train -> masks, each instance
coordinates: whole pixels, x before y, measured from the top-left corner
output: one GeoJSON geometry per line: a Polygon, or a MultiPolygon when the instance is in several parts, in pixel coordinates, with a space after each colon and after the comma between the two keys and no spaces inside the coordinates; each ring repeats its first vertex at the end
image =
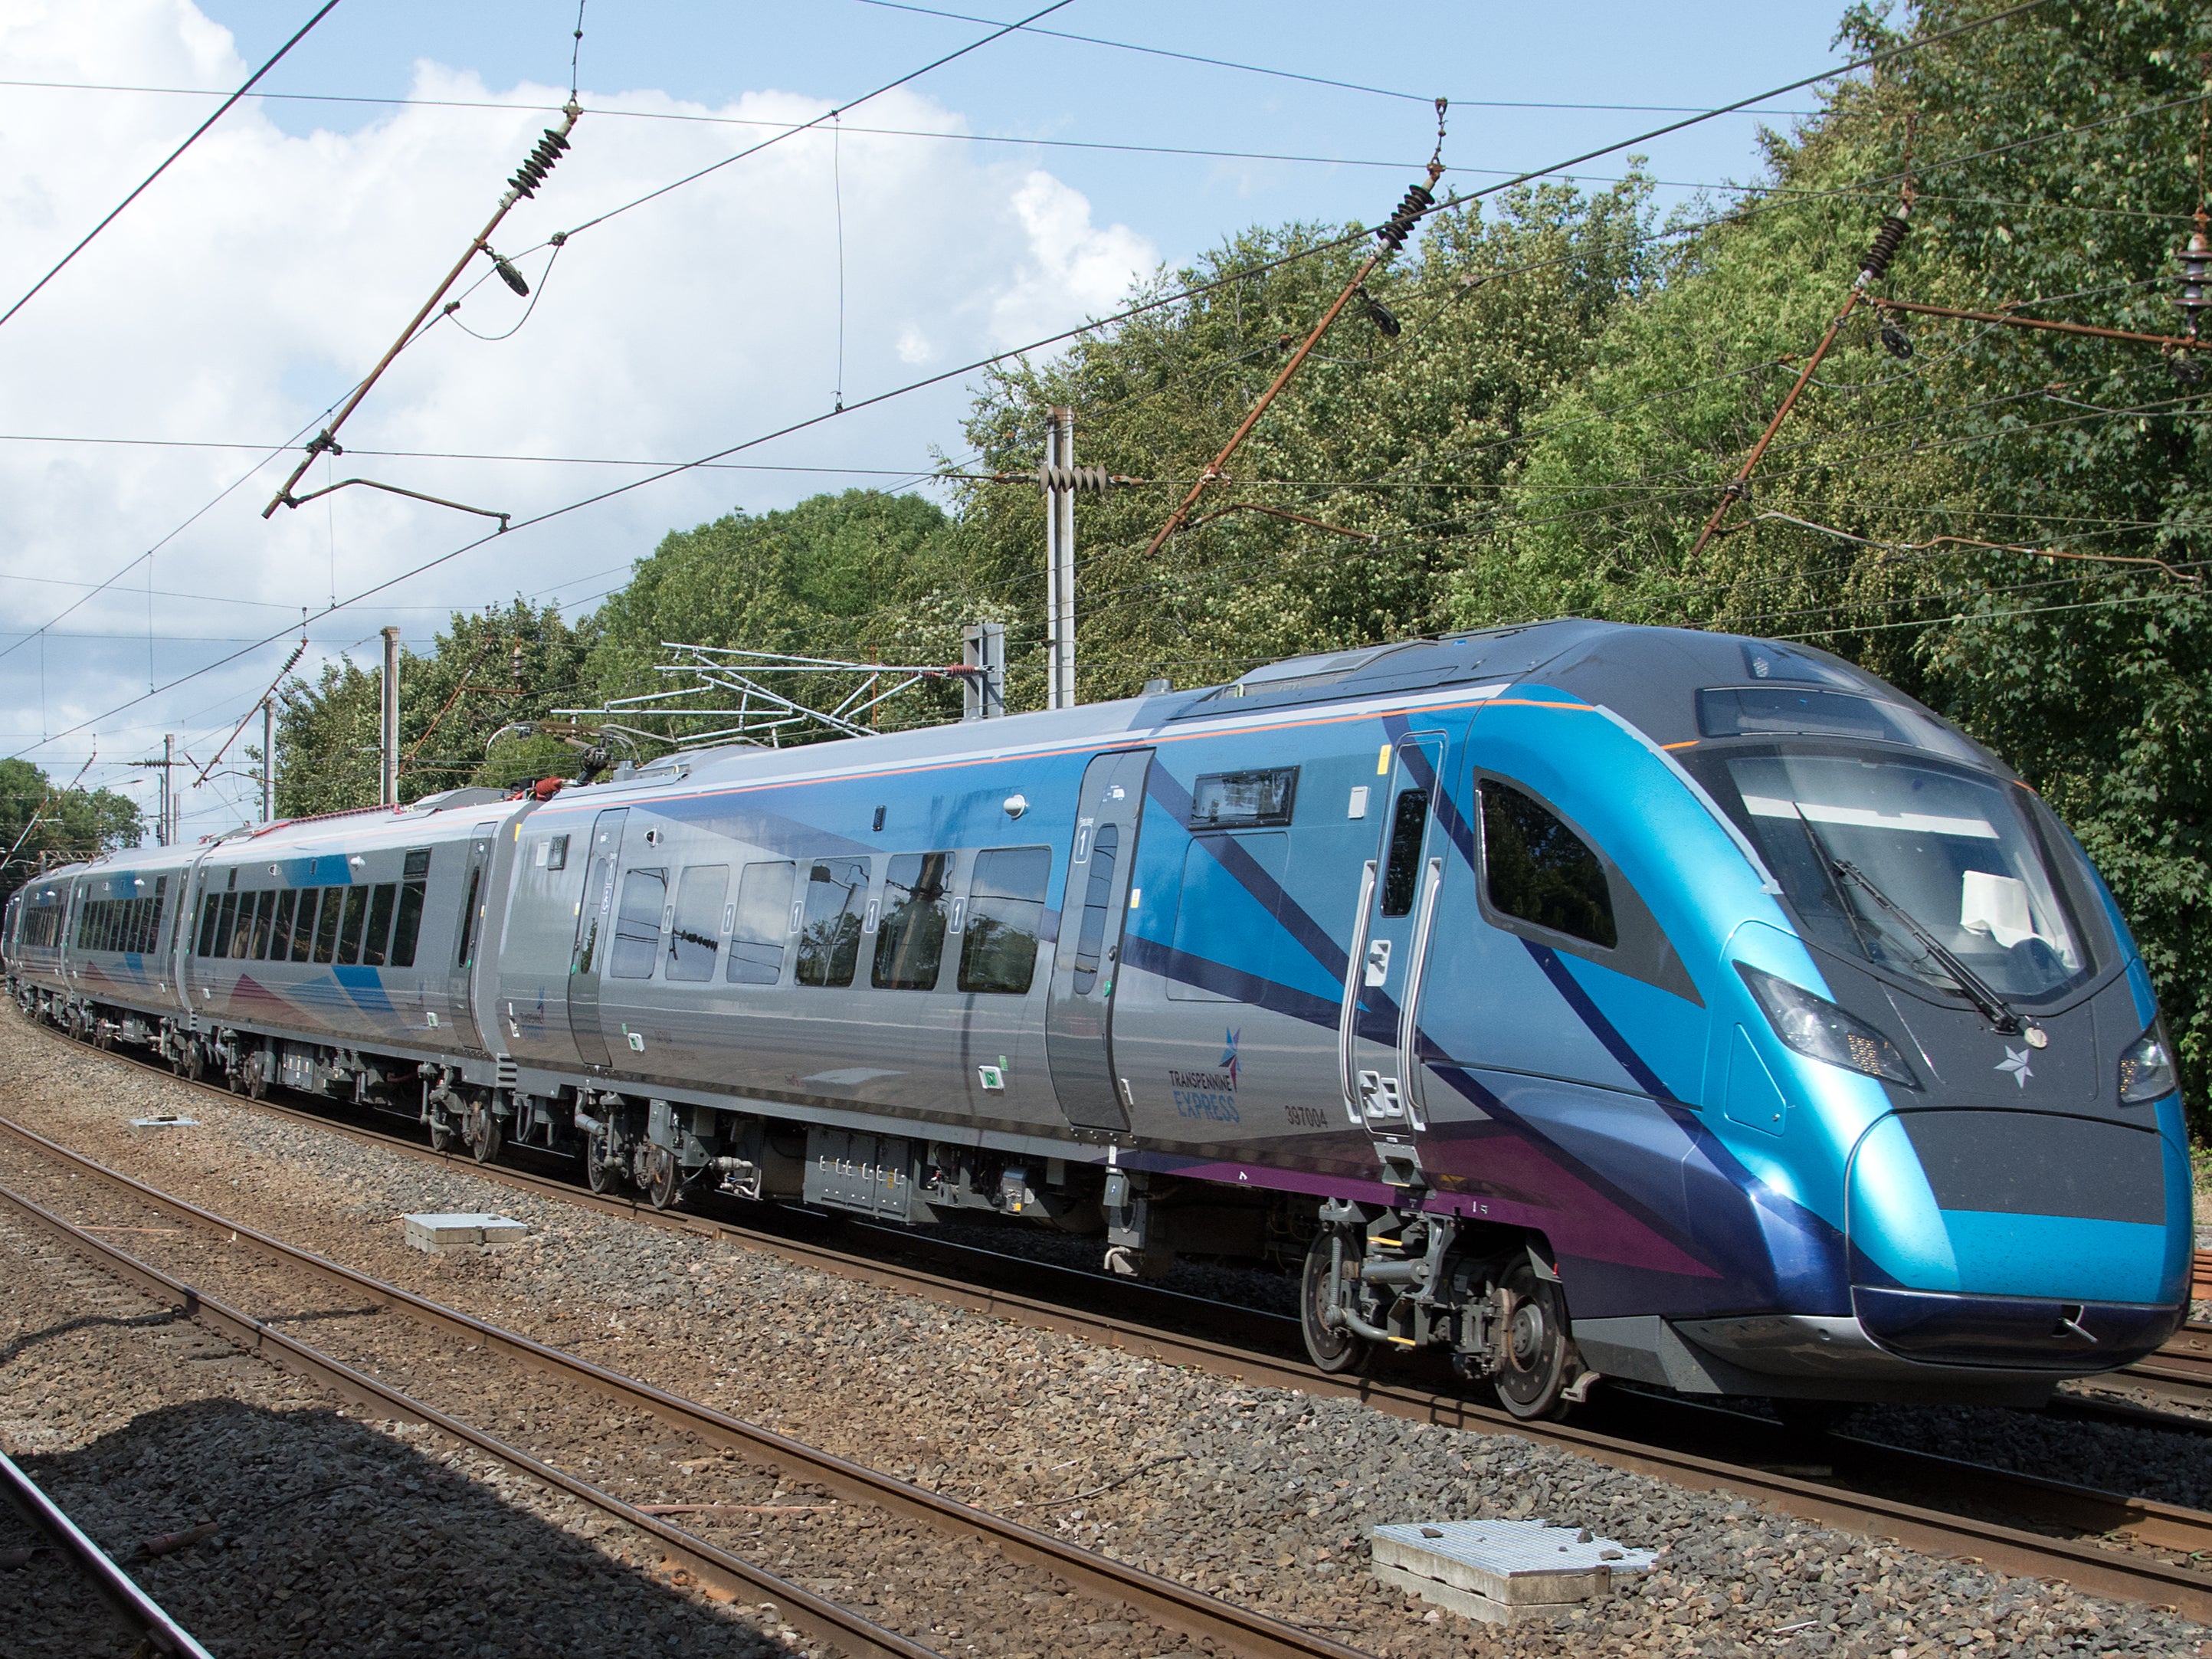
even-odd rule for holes
{"type": "Polygon", "coordinates": [[[2193,1197],[2177,1070],[2142,960],[2109,890],[2054,812],[1996,757],[1886,682],[1817,648],[1752,637],[1565,619],[1273,662],[1222,685],[788,748],[721,746],[514,792],[464,787],[405,805],[279,823],[48,871],[8,901],[0,946],[21,1008],[96,1044],[135,1043],[251,1097],[277,1085],[405,1115],[487,1162],[515,1146],[578,1160],[590,1182],[665,1208],[720,1194],[915,1226],[998,1216],[1091,1239],[1113,1272],[1156,1277],[1180,1255],[1273,1260],[1296,1277],[1307,1350],[1326,1372],[1429,1353],[1528,1419],[1567,1412],[1599,1381],[1789,1402],[2041,1401],[2059,1381],[2118,1368],[2159,1347],[2186,1316],[2193,1197]]]}

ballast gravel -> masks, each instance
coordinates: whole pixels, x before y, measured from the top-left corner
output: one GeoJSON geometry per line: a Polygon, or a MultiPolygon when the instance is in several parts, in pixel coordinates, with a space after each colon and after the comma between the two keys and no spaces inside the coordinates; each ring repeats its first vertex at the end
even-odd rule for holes
{"type": "MultiPolygon", "coordinates": [[[[2164,1612],[1863,1540],[1763,1511],[1724,1492],[1692,1492],[1511,1437],[1407,1423],[1345,1401],[1255,1389],[842,1279],[758,1251],[608,1217],[234,1104],[0,1017],[0,1111],[124,1172],[411,1290],[835,1452],[1384,1656],[1782,1653],[1850,1655],[2212,1655],[2212,1631],[2164,1612]],[[1656,1571],[1601,1601],[1510,1632],[1468,1624],[1376,1583],[1369,1570],[1367,1535],[1379,1523],[1498,1516],[1541,1518],[1661,1552],[1656,1571]],[[404,1247],[398,1217],[409,1212],[493,1209],[530,1224],[526,1243],[495,1255],[429,1256],[404,1247]],[[131,1134],[128,1118],[184,1109],[201,1127],[131,1134]]],[[[1041,1652],[1151,1653],[1142,1633],[1106,1620],[1041,1652]]],[[[744,1503],[749,1474],[733,1470],[730,1501],[744,1503]]]]}
{"type": "MultiPolygon", "coordinates": [[[[10,1265],[8,1314],[0,1325],[0,1441],[43,1490],[185,1629],[223,1659],[498,1654],[521,1659],[623,1659],[646,1652],[693,1659],[739,1659],[807,1650],[770,1612],[720,1607],[660,1577],[652,1540],[430,1429],[365,1419],[101,1274],[14,1218],[0,1218],[0,1256],[10,1265]],[[205,1528],[205,1534],[173,1552],[148,1555],[146,1542],[205,1528]]],[[[15,1659],[123,1659],[141,1650],[118,1619],[90,1619],[82,1584],[0,1571],[0,1652],[15,1659]]]]}

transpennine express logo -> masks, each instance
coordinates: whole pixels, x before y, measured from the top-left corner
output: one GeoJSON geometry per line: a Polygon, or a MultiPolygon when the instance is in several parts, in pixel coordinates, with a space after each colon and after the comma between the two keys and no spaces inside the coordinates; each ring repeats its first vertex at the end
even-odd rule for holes
{"type": "Polygon", "coordinates": [[[1185,1118],[1231,1123],[1242,1121],[1236,1097],[1239,1074],[1238,1045],[1240,1032],[1225,1030],[1224,1049],[1215,1073],[1170,1071],[1175,1110],[1185,1118]]]}

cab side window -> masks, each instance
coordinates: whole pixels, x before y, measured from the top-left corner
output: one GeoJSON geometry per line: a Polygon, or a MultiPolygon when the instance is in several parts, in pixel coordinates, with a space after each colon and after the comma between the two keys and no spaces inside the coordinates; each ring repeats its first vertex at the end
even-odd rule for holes
{"type": "Polygon", "coordinates": [[[1504,915],[1611,951],[1619,944],[1619,930],[1605,871],[1593,849],[1554,813],[1525,793],[1493,778],[1480,781],[1485,889],[1492,908],[1504,915]]]}

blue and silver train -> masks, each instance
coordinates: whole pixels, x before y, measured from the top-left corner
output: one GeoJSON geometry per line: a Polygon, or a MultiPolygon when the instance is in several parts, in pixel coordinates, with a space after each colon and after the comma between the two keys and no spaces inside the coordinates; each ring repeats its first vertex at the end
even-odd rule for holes
{"type": "Polygon", "coordinates": [[[1279,662],[1219,687],[800,748],[685,753],[586,786],[449,795],[52,871],[10,902],[0,941],[21,1003],[91,1041],[137,1042],[252,1095],[276,1082],[415,1115],[488,1159],[510,1141],[578,1156],[595,1188],[624,1182],[664,1206],[714,1190],[915,1224],[986,1211],[1098,1237],[1117,1271],[1154,1273],[1177,1253],[1301,1255],[1307,1344],[1329,1370],[1395,1349],[1439,1350],[1524,1416],[1559,1411],[1604,1375],[1684,1390],[1816,1400],[2039,1400],[2058,1379],[2116,1368],[2159,1346],[2185,1316],[2192,1199],[2176,1074],[2143,964],[2109,892],[2052,811],[1996,758],[1886,684],[1820,652],[1747,638],[1571,620],[1279,662]]]}

